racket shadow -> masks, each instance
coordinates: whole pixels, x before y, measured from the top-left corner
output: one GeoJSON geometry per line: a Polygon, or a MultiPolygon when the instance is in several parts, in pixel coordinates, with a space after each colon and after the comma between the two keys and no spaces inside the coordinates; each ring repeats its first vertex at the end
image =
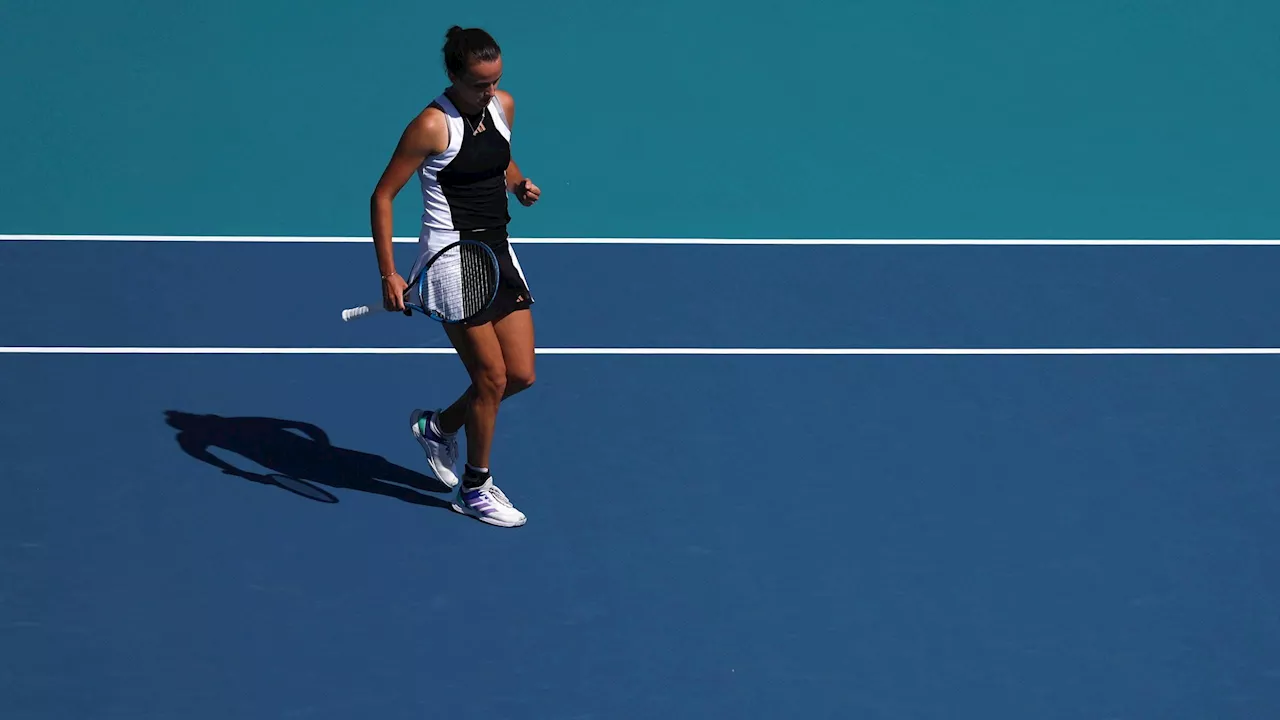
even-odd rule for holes
{"type": "Polygon", "coordinates": [[[434,478],[395,464],[378,455],[333,445],[324,431],[311,423],[267,417],[232,417],[168,410],[164,413],[167,424],[178,431],[175,439],[186,454],[219,469],[225,474],[262,484],[273,485],[318,502],[338,503],[337,496],[317,486],[372,493],[415,504],[452,510],[448,501],[425,493],[448,494],[449,488],[434,478]],[[247,470],[214,454],[215,448],[225,451],[271,471],[264,473],[247,470]]]}

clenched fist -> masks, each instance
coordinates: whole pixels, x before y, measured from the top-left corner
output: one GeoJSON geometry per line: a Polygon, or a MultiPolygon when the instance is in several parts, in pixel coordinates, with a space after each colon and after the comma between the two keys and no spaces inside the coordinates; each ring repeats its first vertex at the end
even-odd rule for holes
{"type": "Polygon", "coordinates": [[[514,187],[513,192],[518,201],[523,205],[527,207],[533,205],[538,199],[540,195],[540,190],[530,179],[526,178],[514,187]]]}

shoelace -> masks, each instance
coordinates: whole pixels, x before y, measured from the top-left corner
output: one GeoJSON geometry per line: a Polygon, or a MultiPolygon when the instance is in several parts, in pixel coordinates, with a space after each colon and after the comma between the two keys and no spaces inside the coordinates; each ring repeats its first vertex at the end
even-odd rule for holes
{"type": "Polygon", "coordinates": [[[480,491],[480,494],[486,494],[497,502],[508,507],[513,507],[512,504],[502,491],[495,486],[491,486],[486,490],[480,491]]]}
{"type": "Polygon", "coordinates": [[[443,441],[446,451],[451,459],[456,459],[458,455],[458,441],[456,436],[449,436],[439,435],[443,441]]]}

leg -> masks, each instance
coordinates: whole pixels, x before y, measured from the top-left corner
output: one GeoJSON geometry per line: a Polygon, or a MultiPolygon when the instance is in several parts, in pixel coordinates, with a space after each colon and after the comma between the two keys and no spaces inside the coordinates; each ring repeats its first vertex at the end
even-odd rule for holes
{"type": "MultiPolygon", "coordinates": [[[[535,370],[534,335],[532,313],[526,308],[511,313],[492,324],[501,351],[506,380],[502,396],[504,400],[532,386],[536,379],[535,370]]],[[[450,433],[455,432],[465,424],[474,386],[474,382],[457,400],[440,414],[439,421],[442,430],[450,433]]],[[[471,362],[464,356],[464,364],[471,373],[471,362]]],[[[459,348],[459,341],[453,341],[455,348],[459,348]]]]}
{"type": "MultiPolygon", "coordinates": [[[[526,341],[532,328],[531,322],[508,322],[504,319],[473,328],[450,326],[447,331],[472,379],[471,387],[448,411],[462,414],[467,440],[467,464],[472,468],[489,468],[489,456],[498,409],[503,399],[529,386],[532,382],[532,366],[528,359],[532,354],[532,343],[526,341]],[[516,383],[507,382],[513,371],[507,363],[508,356],[523,364],[515,366],[516,383]]],[[[500,527],[516,527],[525,524],[526,518],[496,485],[490,472],[467,470],[461,481],[457,498],[452,507],[456,511],[500,527]]]]}
{"type": "Polygon", "coordinates": [[[532,312],[528,309],[520,309],[509,314],[494,323],[494,329],[501,347],[506,370],[506,390],[504,399],[531,387],[535,381],[535,348],[532,312]]]}
{"type": "Polygon", "coordinates": [[[471,384],[459,399],[439,416],[439,423],[443,432],[452,433],[465,425],[467,442],[467,462],[475,467],[488,467],[492,439],[499,405],[506,392],[506,367],[502,348],[493,324],[488,323],[474,327],[445,325],[446,333],[458,354],[471,379],[471,384]]]}

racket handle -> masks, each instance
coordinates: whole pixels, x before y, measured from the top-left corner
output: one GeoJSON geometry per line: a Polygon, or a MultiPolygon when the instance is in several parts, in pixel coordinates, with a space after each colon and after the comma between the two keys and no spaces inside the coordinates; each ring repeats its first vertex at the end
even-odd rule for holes
{"type": "MultiPolygon", "coordinates": [[[[343,310],[341,314],[343,321],[349,321],[367,316],[373,312],[375,308],[368,305],[361,305],[361,306],[350,308],[343,310]]],[[[376,309],[381,310],[383,309],[380,305],[376,309]]]]}

